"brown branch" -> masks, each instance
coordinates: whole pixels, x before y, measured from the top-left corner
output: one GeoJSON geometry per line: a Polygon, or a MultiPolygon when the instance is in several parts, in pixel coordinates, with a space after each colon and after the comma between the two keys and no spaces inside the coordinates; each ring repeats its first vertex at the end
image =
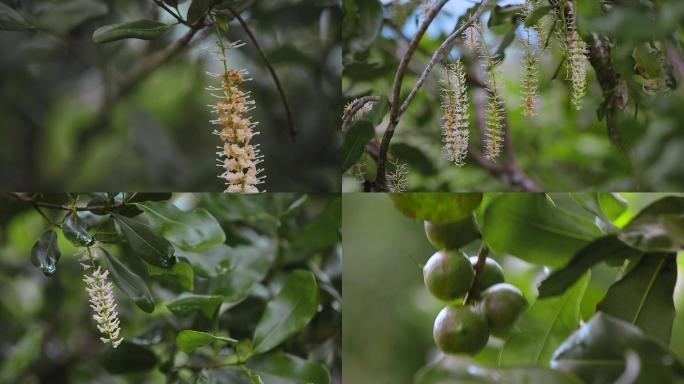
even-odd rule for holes
{"type": "Polygon", "coordinates": [[[473,267],[475,272],[474,278],[470,288],[466,294],[464,300],[464,305],[471,303],[473,299],[477,296],[476,286],[480,279],[481,273],[485,265],[487,257],[489,253],[489,248],[483,243],[480,248],[478,255],[477,261],[473,267]]]}
{"type": "MultiPolygon", "coordinates": [[[[41,194],[36,194],[32,196],[28,196],[22,193],[12,192],[7,195],[9,195],[20,201],[31,205],[38,210],[41,215],[45,215],[39,210],[40,207],[68,211],[79,211],[114,210],[125,207],[128,203],[126,200],[116,204],[108,206],[103,205],[87,206],[75,206],[75,207],[59,204],[44,202],[39,200],[41,194]]],[[[44,216],[51,224],[56,225],[49,219],[44,216]]]]}
{"type": "Polygon", "coordinates": [[[269,72],[275,83],[278,91],[282,100],[283,105],[287,115],[289,131],[292,139],[294,140],[296,136],[296,130],[290,106],[279,78],[274,68],[270,62],[255,36],[244,19],[231,7],[227,5],[227,8],[239,22],[256,48],[263,59],[267,67],[269,72]]]}

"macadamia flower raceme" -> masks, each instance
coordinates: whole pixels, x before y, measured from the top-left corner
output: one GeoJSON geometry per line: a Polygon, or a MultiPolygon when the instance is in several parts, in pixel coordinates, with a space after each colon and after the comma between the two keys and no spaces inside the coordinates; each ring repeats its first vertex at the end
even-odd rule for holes
{"type": "Polygon", "coordinates": [[[100,265],[89,275],[85,275],[83,280],[87,285],[86,290],[89,295],[90,305],[93,311],[93,318],[97,323],[97,327],[102,335],[100,338],[103,343],[110,343],[114,349],[123,341],[123,338],[119,338],[120,328],[118,313],[116,310],[117,305],[113,293],[113,288],[112,283],[107,280],[109,272],[106,270],[102,271],[100,265]]]}
{"type": "Polygon", "coordinates": [[[221,80],[221,88],[210,86],[208,90],[221,93],[212,93],[218,100],[215,105],[211,105],[212,110],[217,116],[211,123],[221,126],[221,130],[217,130],[213,132],[221,138],[223,145],[217,153],[219,164],[225,171],[218,176],[226,181],[226,192],[235,192],[254,193],[259,192],[257,185],[263,183],[263,178],[258,175],[263,171],[256,167],[262,160],[256,145],[251,145],[251,139],[257,134],[254,129],[258,123],[252,121],[246,114],[254,108],[254,101],[249,99],[249,93],[240,89],[239,85],[247,80],[245,70],[229,69],[227,63],[227,50],[238,48],[244,44],[238,42],[228,44],[218,41],[218,59],[222,62],[224,70],[221,74],[207,73],[221,80]]]}

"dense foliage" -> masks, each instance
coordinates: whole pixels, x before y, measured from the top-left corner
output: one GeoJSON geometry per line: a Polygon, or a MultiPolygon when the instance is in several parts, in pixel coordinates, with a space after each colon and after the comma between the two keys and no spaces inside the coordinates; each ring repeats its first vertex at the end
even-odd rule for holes
{"type": "MultiPolygon", "coordinates": [[[[408,383],[413,376],[416,384],[457,382],[472,383],[623,383],[684,382],[684,251],[684,198],[680,195],[590,193],[554,194],[532,193],[479,194],[389,194],[396,209],[411,219],[402,218],[384,196],[345,195],[344,204],[345,291],[347,297],[363,296],[379,308],[371,308],[365,303],[349,302],[345,309],[344,338],[345,378],[353,381],[365,376],[378,383],[408,383]],[[455,231],[451,235],[469,243],[457,248],[476,259],[489,255],[502,265],[506,283],[520,289],[529,303],[508,333],[492,334],[482,351],[480,338],[466,332],[459,336],[460,329],[481,333],[476,306],[463,306],[463,290],[438,300],[426,291],[420,270],[423,263],[432,264],[434,249],[424,236],[423,221],[459,221],[474,215],[479,232],[455,231]],[[393,274],[372,282],[359,283],[391,264],[393,274]],[[359,342],[374,334],[372,355],[365,352],[359,342]],[[391,361],[378,357],[390,351],[394,355],[391,361]],[[451,321],[465,328],[450,328],[451,321]],[[464,308],[472,308],[473,314],[463,313],[464,308]],[[355,265],[363,260],[364,271],[355,265]],[[363,325],[357,320],[360,315],[366,319],[363,325]],[[435,341],[431,340],[434,321],[435,341]]],[[[487,307],[488,293],[482,292],[483,312],[492,328],[491,310],[500,308],[487,307]]],[[[473,263],[476,276],[486,270],[482,264],[473,263]]],[[[477,276],[468,294],[477,292],[477,276]]],[[[517,316],[522,305],[512,303],[517,316]]],[[[428,288],[434,288],[434,281],[425,281],[428,288]]]]}
{"type": "Polygon", "coordinates": [[[684,72],[683,35],[684,3],[678,0],[524,0],[476,2],[348,0],[344,2],[342,91],[351,112],[345,122],[345,146],[343,152],[344,190],[394,190],[395,162],[409,167],[404,186],[408,191],[589,190],[679,191],[683,187],[681,111],[684,72]],[[385,184],[378,171],[385,141],[388,151],[385,184]],[[462,25],[482,23],[481,33],[469,28],[452,37],[462,25]],[[463,89],[456,74],[461,63],[465,69],[463,89]],[[360,113],[354,107],[365,100],[371,101],[360,113]],[[462,140],[469,140],[468,156],[463,151],[462,140]],[[387,132],[396,125],[396,131],[390,143],[387,132]],[[468,95],[470,104],[454,102],[468,95]],[[481,17],[472,19],[483,3],[481,17]],[[473,50],[470,37],[481,44],[473,50]],[[429,22],[425,35],[421,35],[424,22],[429,22]],[[394,88],[399,99],[393,105],[394,88]],[[364,114],[374,105],[374,114],[364,114]],[[428,19],[436,8],[435,19],[428,19]],[[415,50],[410,49],[415,38],[415,50]]]}
{"type": "Polygon", "coordinates": [[[338,115],[342,105],[340,93],[340,38],[341,6],[339,1],[309,1],[197,0],[193,1],[33,0],[0,0],[0,175],[6,190],[60,191],[81,190],[168,190],[221,191],[223,187],[216,164],[218,140],[209,121],[216,118],[208,106],[217,102],[205,88],[217,82],[205,72],[219,72],[223,67],[214,55],[218,33],[224,41],[243,41],[247,45],[230,53],[230,66],[248,71],[252,80],[242,85],[258,106],[250,114],[260,133],[253,139],[265,156],[263,166],[266,183],[260,189],[271,191],[339,191],[338,115]],[[293,141],[282,99],[265,63],[243,26],[235,19],[230,9],[240,13],[278,74],[289,103],[297,135],[293,141]]]}
{"type": "Polygon", "coordinates": [[[248,196],[209,194],[105,194],[38,195],[20,194],[0,197],[0,323],[0,383],[68,382],[73,383],[110,382],[231,383],[339,383],[341,379],[341,258],[340,237],[341,202],[339,197],[275,194],[248,196]]]}

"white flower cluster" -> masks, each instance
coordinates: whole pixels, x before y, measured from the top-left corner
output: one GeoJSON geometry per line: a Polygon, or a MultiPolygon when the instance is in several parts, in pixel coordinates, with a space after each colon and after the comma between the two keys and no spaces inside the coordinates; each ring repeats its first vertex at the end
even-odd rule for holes
{"type": "Polygon", "coordinates": [[[123,340],[123,338],[119,338],[120,330],[119,320],[112,288],[112,283],[107,280],[108,274],[107,270],[101,271],[101,267],[98,266],[90,275],[85,275],[83,281],[87,284],[86,291],[88,292],[90,305],[93,311],[93,318],[97,323],[97,327],[102,335],[100,338],[103,343],[110,343],[113,348],[117,348],[123,340]]]}

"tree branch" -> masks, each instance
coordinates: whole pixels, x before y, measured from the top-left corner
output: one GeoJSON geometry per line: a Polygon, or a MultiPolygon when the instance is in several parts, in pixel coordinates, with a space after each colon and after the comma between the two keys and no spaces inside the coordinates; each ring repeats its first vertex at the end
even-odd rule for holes
{"type": "Polygon", "coordinates": [[[292,139],[294,140],[296,136],[296,131],[293,118],[287,97],[286,96],[279,78],[276,72],[255,36],[243,18],[232,7],[228,6],[227,8],[239,22],[256,48],[263,59],[267,67],[269,72],[275,83],[278,91],[282,100],[283,105],[287,115],[289,131],[292,139]]]}
{"type": "Polygon", "coordinates": [[[489,253],[489,248],[483,243],[480,248],[477,261],[475,265],[473,266],[475,273],[473,281],[469,290],[466,294],[464,300],[464,305],[470,304],[477,294],[476,290],[475,288],[480,279],[481,273],[485,265],[487,257],[489,253]]]}
{"type": "Polygon", "coordinates": [[[41,207],[67,211],[85,211],[108,210],[115,210],[123,207],[128,204],[127,199],[121,202],[110,206],[101,205],[89,206],[77,206],[75,207],[64,205],[39,201],[40,193],[33,196],[28,196],[22,193],[14,192],[10,192],[9,195],[20,201],[31,205],[41,213],[51,224],[56,225],[41,212],[39,208],[41,207]]]}

